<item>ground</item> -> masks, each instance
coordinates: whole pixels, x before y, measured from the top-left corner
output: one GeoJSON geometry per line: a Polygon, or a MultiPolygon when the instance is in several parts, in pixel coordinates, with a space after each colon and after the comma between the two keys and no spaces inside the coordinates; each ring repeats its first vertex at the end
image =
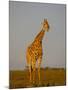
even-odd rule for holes
{"type": "Polygon", "coordinates": [[[29,79],[29,73],[28,69],[23,70],[19,71],[21,70],[11,71],[10,70],[9,84],[9,88],[22,88],[35,87],[40,87],[51,86],[62,86],[66,84],[66,70],[62,68],[41,68],[41,82],[40,86],[38,85],[38,81],[37,68],[36,71],[36,75],[35,84],[31,85],[29,79]]]}

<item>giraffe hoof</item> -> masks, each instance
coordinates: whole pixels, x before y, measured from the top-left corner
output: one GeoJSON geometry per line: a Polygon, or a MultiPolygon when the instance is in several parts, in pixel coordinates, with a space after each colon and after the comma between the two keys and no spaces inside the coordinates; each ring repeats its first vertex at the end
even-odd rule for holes
{"type": "Polygon", "coordinates": [[[41,82],[40,83],[39,81],[38,86],[41,86],[41,82]]]}

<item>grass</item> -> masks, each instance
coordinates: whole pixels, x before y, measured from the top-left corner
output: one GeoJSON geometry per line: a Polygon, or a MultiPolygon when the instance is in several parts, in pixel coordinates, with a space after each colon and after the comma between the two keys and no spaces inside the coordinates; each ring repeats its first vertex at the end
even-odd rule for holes
{"type": "Polygon", "coordinates": [[[18,71],[10,71],[10,75],[9,82],[10,85],[9,88],[22,88],[35,87],[41,87],[48,86],[46,87],[51,86],[60,86],[65,85],[66,81],[66,74],[65,69],[61,68],[41,68],[41,83],[42,84],[38,85],[38,81],[37,68],[36,71],[36,75],[35,84],[32,84],[31,86],[29,79],[29,73],[28,69],[21,71],[16,70],[18,71]]]}

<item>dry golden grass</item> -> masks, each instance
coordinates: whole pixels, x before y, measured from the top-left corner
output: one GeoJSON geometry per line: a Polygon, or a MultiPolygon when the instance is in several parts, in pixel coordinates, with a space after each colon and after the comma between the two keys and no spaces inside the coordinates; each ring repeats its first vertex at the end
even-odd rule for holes
{"type": "MultiPolygon", "coordinates": [[[[61,68],[56,69],[58,68],[44,68],[46,69],[42,68],[41,69],[41,86],[40,84],[41,87],[46,86],[61,86],[66,84],[66,74],[65,69],[61,68]]],[[[27,68],[26,70],[20,71],[16,70],[18,71],[10,71],[10,82],[9,80],[10,87],[8,88],[23,88],[34,87],[38,87],[39,85],[38,86],[38,81],[37,68],[36,71],[36,80],[34,85],[31,85],[29,79],[29,73],[27,68]]]]}

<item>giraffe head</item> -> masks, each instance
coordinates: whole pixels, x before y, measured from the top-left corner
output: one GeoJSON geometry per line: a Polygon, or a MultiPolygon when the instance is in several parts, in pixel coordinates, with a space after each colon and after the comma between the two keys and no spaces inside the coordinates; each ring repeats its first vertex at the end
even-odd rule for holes
{"type": "Polygon", "coordinates": [[[48,32],[50,27],[47,20],[48,19],[44,19],[44,20],[42,24],[42,29],[48,32]]]}

